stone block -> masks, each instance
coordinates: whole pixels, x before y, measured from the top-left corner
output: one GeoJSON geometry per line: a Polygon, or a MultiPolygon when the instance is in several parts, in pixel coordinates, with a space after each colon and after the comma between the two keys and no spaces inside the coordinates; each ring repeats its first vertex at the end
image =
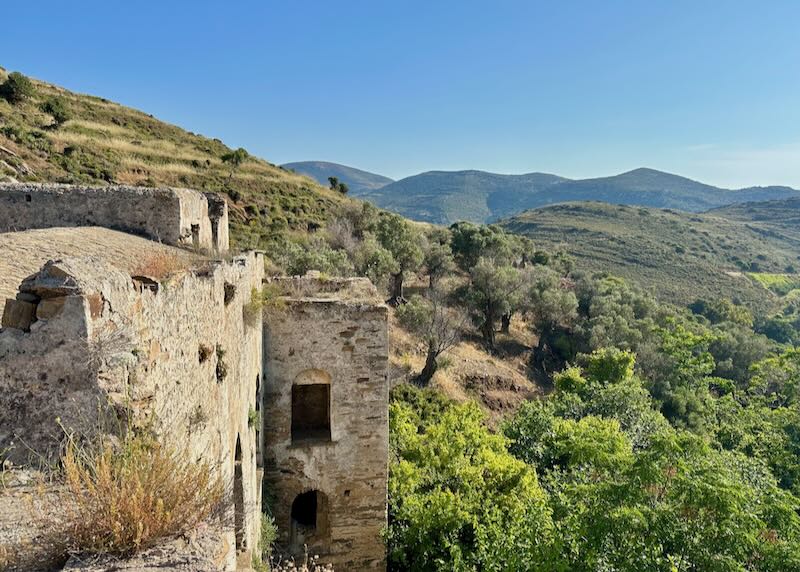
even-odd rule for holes
{"type": "Polygon", "coordinates": [[[2,320],[2,328],[14,328],[29,331],[31,324],[35,321],[36,305],[32,303],[13,299],[7,299],[5,305],[2,320]]]}
{"type": "Polygon", "coordinates": [[[26,292],[20,292],[16,294],[16,299],[20,301],[30,302],[36,304],[40,301],[40,298],[34,294],[26,292]]]}
{"type": "Polygon", "coordinates": [[[36,308],[36,315],[37,319],[50,319],[60,314],[63,309],[66,297],[60,297],[56,298],[49,298],[41,301],[36,308]]]}
{"type": "Polygon", "coordinates": [[[92,294],[87,296],[86,296],[89,306],[90,314],[93,319],[99,318],[102,314],[103,306],[104,301],[102,295],[98,294],[92,294]]]}

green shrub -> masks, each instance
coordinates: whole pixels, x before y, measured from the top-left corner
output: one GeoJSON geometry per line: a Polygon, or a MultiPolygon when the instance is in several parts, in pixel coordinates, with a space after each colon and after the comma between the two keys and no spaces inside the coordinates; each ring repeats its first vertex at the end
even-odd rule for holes
{"type": "Polygon", "coordinates": [[[31,81],[25,76],[18,72],[12,72],[4,83],[0,87],[0,95],[12,104],[18,103],[33,96],[36,91],[31,81]]]}
{"type": "Polygon", "coordinates": [[[55,127],[59,127],[71,118],[71,114],[67,108],[64,99],[59,97],[52,97],[41,104],[41,110],[51,115],[53,119],[55,127]]]}
{"type": "Polygon", "coordinates": [[[261,423],[261,416],[260,412],[251,407],[248,411],[248,428],[258,428],[261,423]]]}
{"type": "Polygon", "coordinates": [[[277,538],[278,531],[273,517],[266,514],[261,514],[261,532],[258,545],[258,549],[256,553],[262,562],[269,562],[272,556],[274,545],[277,538]]]}
{"type": "Polygon", "coordinates": [[[387,533],[390,563],[393,569],[426,571],[531,570],[543,569],[534,564],[542,561],[541,552],[548,542],[552,524],[545,503],[545,495],[537,481],[535,471],[507,453],[507,438],[490,432],[485,426],[483,415],[475,404],[447,405],[436,399],[431,400],[432,392],[407,390],[393,395],[390,411],[391,459],[389,485],[389,529],[387,533]],[[438,414],[431,415],[430,408],[441,409],[438,414]]]}

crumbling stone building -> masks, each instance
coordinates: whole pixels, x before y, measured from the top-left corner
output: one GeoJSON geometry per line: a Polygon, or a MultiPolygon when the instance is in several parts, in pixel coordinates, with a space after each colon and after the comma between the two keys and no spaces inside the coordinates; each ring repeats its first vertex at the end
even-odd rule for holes
{"type": "MultiPolygon", "coordinates": [[[[259,537],[264,490],[279,529],[279,548],[298,555],[305,547],[342,570],[385,570],[385,548],[380,534],[386,525],[388,424],[387,311],[368,280],[323,281],[316,277],[276,279],[286,294],[283,305],[264,314],[254,302],[265,278],[263,253],[228,254],[227,204],[221,198],[184,189],[92,188],[51,185],[0,185],[0,294],[5,295],[0,333],[0,448],[6,461],[22,467],[58,457],[65,429],[86,434],[109,427],[108,420],[149,427],[161,439],[216,467],[227,487],[230,519],[195,569],[246,570],[259,537]],[[167,261],[169,278],[143,273],[148,260],[167,261]]],[[[4,540],[0,514],[0,548],[4,540]]]]}
{"type": "Polygon", "coordinates": [[[383,542],[381,536],[386,523],[388,441],[382,428],[388,426],[388,398],[386,381],[387,309],[367,279],[331,280],[323,282],[307,278],[281,279],[283,290],[290,292],[282,309],[270,315],[264,326],[264,352],[265,472],[268,488],[275,496],[275,517],[279,527],[281,544],[291,553],[301,555],[306,545],[312,553],[324,554],[344,570],[362,570],[382,567],[383,542]]]}

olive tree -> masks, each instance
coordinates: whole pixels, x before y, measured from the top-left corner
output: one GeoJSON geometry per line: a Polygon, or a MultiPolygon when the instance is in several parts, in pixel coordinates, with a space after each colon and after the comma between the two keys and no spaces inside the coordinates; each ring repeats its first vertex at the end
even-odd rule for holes
{"type": "Polygon", "coordinates": [[[496,325],[503,315],[508,314],[519,305],[525,282],[523,273],[518,269],[506,264],[499,264],[492,259],[480,258],[470,272],[470,282],[461,292],[462,300],[473,315],[473,320],[480,330],[481,334],[486,345],[490,350],[494,350],[496,345],[496,325]]]}
{"type": "Polygon", "coordinates": [[[397,316],[402,326],[411,332],[421,337],[426,344],[426,359],[424,367],[414,380],[416,384],[423,387],[428,385],[438,368],[438,357],[458,343],[465,320],[464,314],[446,306],[440,293],[431,290],[427,298],[417,295],[413,296],[408,302],[397,309],[397,316]]]}
{"type": "Polygon", "coordinates": [[[376,227],[376,236],[381,246],[390,252],[397,264],[396,271],[392,273],[391,278],[390,297],[388,302],[393,305],[398,305],[404,302],[404,278],[406,273],[416,271],[420,266],[423,260],[423,252],[420,245],[422,241],[421,236],[407,221],[397,214],[385,214],[379,218],[376,227]]]}

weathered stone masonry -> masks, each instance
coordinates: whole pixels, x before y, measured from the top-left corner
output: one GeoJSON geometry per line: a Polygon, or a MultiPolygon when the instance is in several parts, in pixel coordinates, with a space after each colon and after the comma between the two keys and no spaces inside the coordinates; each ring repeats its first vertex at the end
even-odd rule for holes
{"type": "Polygon", "coordinates": [[[222,253],[228,250],[228,214],[224,200],[214,195],[206,196],[193,190],[165,188],[154,189],[124,186],[90,187],[50,184],[0,184],[0,233],[42,228],[77,226],[99,226],[139,235],[174,246],[189,246],[222,253]]]}
{"type": "MultiPolygon", "coordinates": [[[[219,570],[247,569],[260,532],[262,473],[279,529],[281,550],[302,555],[304,545],[341,571],[385,570],[385,548],[381,535],[386,525],[388,426],[388,364],[387,309],[366,279],[323,281],[313,277],[278,280],[286,292],[285,305],[263,315],[250,304],[253,291],[261,287],[264,275],[263,255],[251,252],[225,260],[209,260],[186,268],[163,282],[130,276],[108,258],[76,256],[50,262],[20,284],[15,299],[6,302],[0,338],[0,450],[15,464],[35,463],[58,456],[65,429],[85,433],[143,424],[153,429],[161,440],[187,449],[192,456],[216,467],[228,489],[230,520],[207,559],[219,570]]],[[[190,245],[225,250],[228,240],[227,207],[221,198],[185,190],[122,189],[119,202],[105,189],[75,188],[76,207],[66,209],[64,225],[95,224],[127,229],[175,245],[190,245]],[[125,212],[132,213],[133,224],[122,220],[125,212]],[[92,211],[81,219],[81,208],[92,211]]],[[[69,200],[70,187],[0,186],[0,229],[29,228],[58,224],[57,210],[69,200]]]]}
{"type": "Polygon", "coordinates": [[[245,311],[252,289],[259,287],[264,271],[261,256],[253,253],[189,272],[165,285],[139,284],[99,259],[77,258],[48,263],[43,270],[23,283],[19,294],[35,307],[36,319],[27,332],[13,327],[0,330],[0,449],[9,449],[8,458],[19,465],[57,456],[65,427],[87,435],[99,429],[113,432],[128,423],[151,427],[161,440],[187,450],[190,456],[218,468],[231,498],[241,499],[238,506],[231,505],[237,526],[225,532],[223,545],[230,548],[218,556],[226,569],[235,569],[237,558],[246,563],[259,535],[261,475],[256,462],[257,428],[249,423],[249,412],[259,401],[257,394],[261,372],[261,319],[245,311]],[[239,466],[239,480],[233,478],[239,466]]]}
{"type": "Polygon", "coordinates": [[[341,570],[385,570],[384,545],[381,535],[386,525],[388,453],[387,309],[367,279],[351,279],[320,284],[310,279],[281,280],[283,285],[301,293],[285,298],[286,307],[266,319],[264,348],[265,474],[269,488],[275,496],[275,514],[283,548],[295,554],[302,554],[305,545],[341,570]],[[353,291],[360,288],[363,293],[354,298],[353,291]]]}

